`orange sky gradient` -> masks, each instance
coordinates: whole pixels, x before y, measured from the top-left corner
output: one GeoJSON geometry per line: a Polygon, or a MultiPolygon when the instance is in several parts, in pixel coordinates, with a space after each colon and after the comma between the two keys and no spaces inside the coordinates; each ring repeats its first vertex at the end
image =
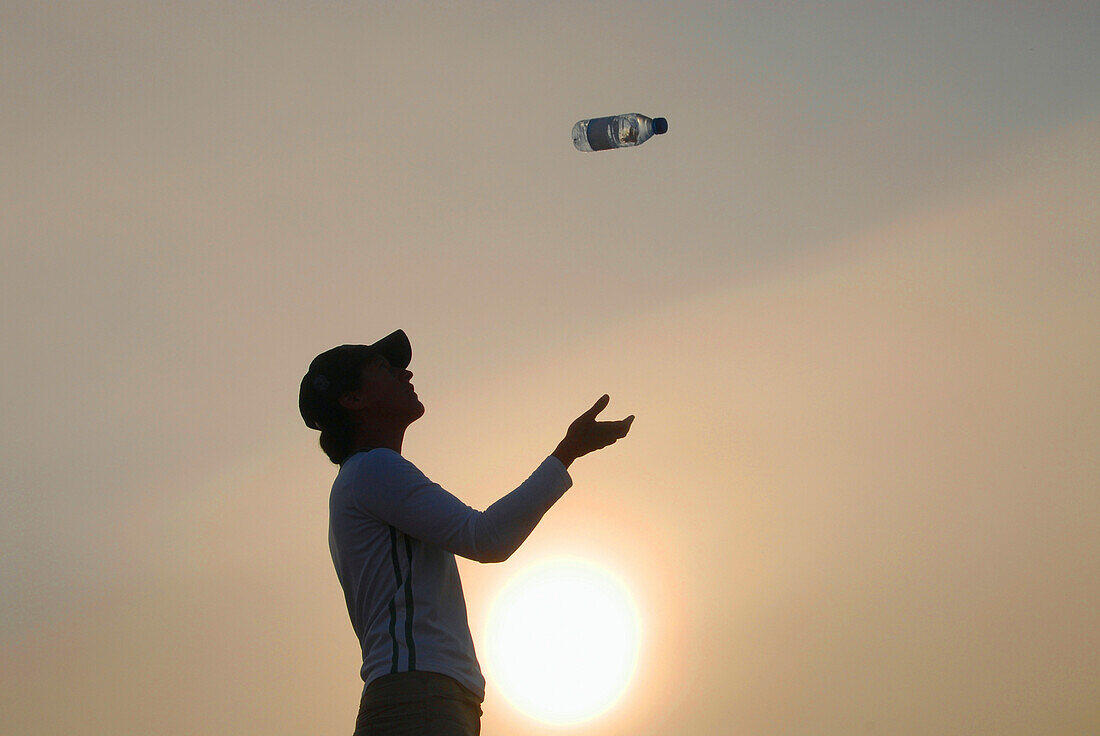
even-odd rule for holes
{"type": "Polygon", "coordinates": [[[335,471],[297,415],[297,384],[313,355],[340,342],[371,342],[400,327],[412,338],[414,384],[428,411],[407,433],[403,452],[430,477],[478,509],[515,487],[551,452],[572,419],[607,392],[606,419],[637,415],[628,438],[571,466],[574,485],[510,561],[494,566],[459,560],[476,645],[495,593],[523,565],[563,552],[601,561],[624,579],[638,600],[645,637],[634,684],[614,710],[577,728],[543,726],[511,708],[489,677],[483,734],[1007,735],[1100,733],[1100,329],[1100,16],[1094,3],[914,5],[641,3],[437,6],[415,3],[237,5],[136,3],[6,4],[0,11],[0,176],[4,382],[0,460],[0,734],[350,734],[359,700],[358,649],[327,550],[327,494],[335,471]],[[576,119],[632,111],[668,117],[669,132],[636,150],[578,154],[568,135],[576,119]]]}

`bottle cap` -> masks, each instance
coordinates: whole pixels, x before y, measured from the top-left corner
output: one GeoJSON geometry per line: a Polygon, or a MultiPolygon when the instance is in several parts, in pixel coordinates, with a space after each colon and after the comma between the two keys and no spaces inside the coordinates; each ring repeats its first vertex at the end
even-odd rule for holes
{"type": "Polygon", "coordinates": [[[653,129],[655,134],[666,134],[668,129],[668,124],[666,119],[662,117],[653,119],[653,129]]]}

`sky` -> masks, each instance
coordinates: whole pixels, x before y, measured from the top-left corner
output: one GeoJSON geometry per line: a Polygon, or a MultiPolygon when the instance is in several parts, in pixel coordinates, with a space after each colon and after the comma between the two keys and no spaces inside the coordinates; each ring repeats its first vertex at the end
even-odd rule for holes
{"type": "Polygon", "coordinates": [[[612,397],[602,419],[637,415],[629,437],[572,465],[573,486],[511,560],[495,566],[459,561],[476,645],[495,593],[523,566],[563,552],[601,561],[633,590],[646,633],[635,677],[621,703],[598,719],[571,730],[540,725],[514,710],[489,680],[482,733],[782,735],[1071,734],[1100,732],[1100,329],[1100,5],[1059,2],[607,3],[3,3],[0,7],[0,305],[0,429],[0,733],[239,735],[351,732],[359,700],[358,649],[327,551],[327,495],[335,472],[297,413],[297,386],[312,356],[339,343],[369,343],[400,327],[412,338],[414,384],[428,411],[406,434],[402,454],[466,503],[482,509],[520,483],[554,448],[570,422],[605,392],[612,397]],[[569,133],[577,119],[629,112],[667,117],[670,131],[634,150],[581,154],[569,133]]]}

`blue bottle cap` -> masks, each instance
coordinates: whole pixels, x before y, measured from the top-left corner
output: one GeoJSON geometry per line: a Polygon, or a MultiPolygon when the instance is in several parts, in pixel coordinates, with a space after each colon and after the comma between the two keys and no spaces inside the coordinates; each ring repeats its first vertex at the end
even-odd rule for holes
{"type": "Polygon", "coordinates": [[[653,119],[653,129],[655,134],[666,134],[668,129],[668,124],[666,119],[662,117],[653,119]]]}

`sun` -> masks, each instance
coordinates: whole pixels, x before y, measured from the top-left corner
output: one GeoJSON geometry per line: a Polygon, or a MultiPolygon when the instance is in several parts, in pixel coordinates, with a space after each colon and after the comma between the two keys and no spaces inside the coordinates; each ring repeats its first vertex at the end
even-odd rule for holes
{"type": "Polygon", "coordinates": [[[635,602],[624,584],[611,572],[590,562],[573,558],[558,558],[531,565],[511,578],[495,599],[487,617],[486,646],[486,666],[493,683],[514,707],[532,718],[548,724],[567,725],[589,720],[609,710],[623,696],[636,668],[642,630],[635,602]]]}

